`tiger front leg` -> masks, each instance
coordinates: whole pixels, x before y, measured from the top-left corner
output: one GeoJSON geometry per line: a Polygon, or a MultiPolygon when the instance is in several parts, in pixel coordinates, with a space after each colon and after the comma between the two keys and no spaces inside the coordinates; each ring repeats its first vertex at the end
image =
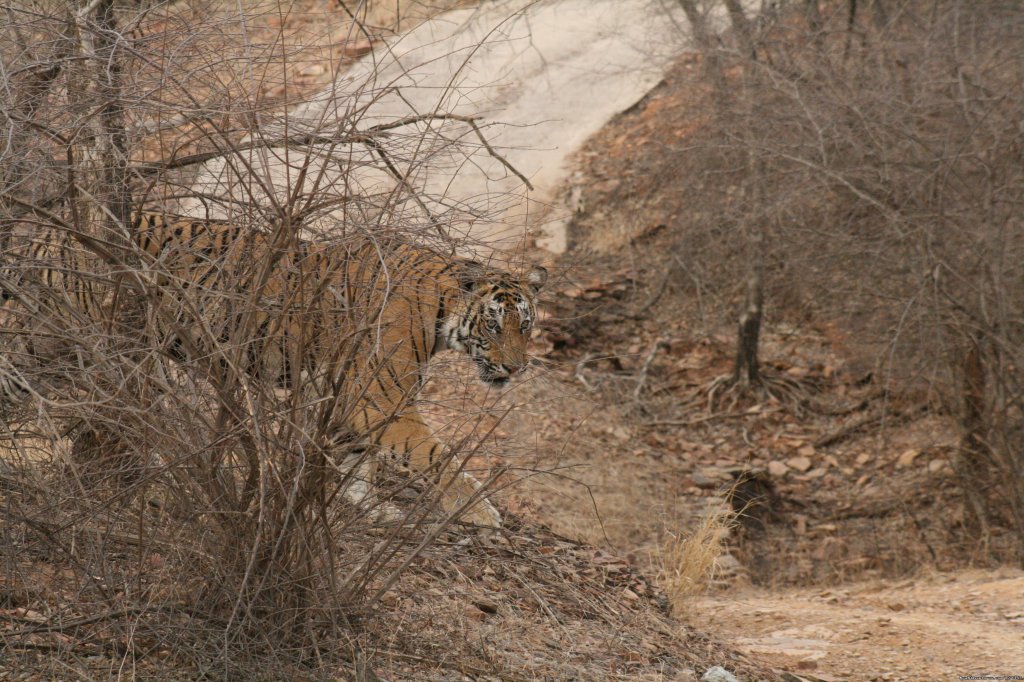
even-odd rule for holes
{"type": "Polygon", "coordinates": [[[389,501],[382,501],[377,498],[374,489],[380,464],[377,460],[377,454],[364,449],[356,449],[344,457],[338,468],[349,480],[343,494],[345,498],[358,509],[364,510],[371,521],[388,524],[401,522],[403,515],[400,509],[389,501]]]}
{"type": "Polygon", "coordinates": [[[408,461],[408,467],[415,473],[427,473],[429,479],[437,485],[443,510],[449,514],[457,513],[472,501],[461,517],[461,521],[485,528],[497,528],[501,526],[501,516],[495,507],[485,498],[482,484],[475,478],[462,470],[459,462],[436,440],[418,414],[404,414],[388,426],[380,438],[380,444],[394,451],[401,461],[408,461]]]}

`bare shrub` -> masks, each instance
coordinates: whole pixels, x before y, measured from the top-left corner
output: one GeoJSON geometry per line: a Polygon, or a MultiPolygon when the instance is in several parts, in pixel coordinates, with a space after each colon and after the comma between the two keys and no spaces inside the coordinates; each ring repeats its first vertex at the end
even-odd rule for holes
{"type": "MultiPolygon", "coordinates": [[[[976,532],[993,522],[1023,537],[1021,457],[1020,326],[1016,318],[1022,302],[1022,150],[1024,16],[1014,3],[921,2],[778,3],[749,16],[738,3],[729,3],[730,32],[701,38],[709,95],[704,124],[687,137],[669,177],[694,205],[678,257],[716,264],[698,269],[723,305],[761,300],[749,283],[763,281],[763,320],[838,327],[857,354],[871,359],[885,395],[928,404],[957,416],[965,433],[959,463],[976,532]]],[[[753,368],[748,342],[739,349],[736,376],[753,368]]],[[[701,4],[679,2],[701,24],[701,4]]]]}
{"type": "MultiPolygon", "coordinates": [[[[253,29],[255,15],[204,2],[141,6],[101,1],[4,6],[2,65],[4,140],[0,170],[4,303],[0,376],[5,388],[2,465],[4,583],[46,618],[5,636],[9,651],[58,651],[70,659],[100,653],[130,665],[152,656],[224,677],[287,677],[330,669],[341,658],[363,660],[351,637],[401,572],[480,498],[453,492],[472,447],[451,447],[432,468],[404,476],[379,475],[372,496],[366,480],[382,459],[373,443],[385,426],[405,418],[414,388],[379,404],[368,434],[347,430],[366,420],[364,394],[379,382],[392,384],[388,326],[417,322],[386,317],[396,302],[436,296],[437,279],[392,253],[410,244],[449,254],[460,246],[439,228],[453,219],[427,210],[409,179],[428,169],[432,155],[397,158],[374,147],[376,137],[399,136],[454,156],[460,147],[431,121],[447,121],[437,110],[398,121],[363,121],[359,109],[294,134],[279,98],[294,104],[307,93],[289,81],[289,63],[320,47],[313,37],[253,29]],[[241,238],[216,248],[196,212],[196,238],[152,257],[140,209],[197,205],[227,216],[241,238]],[[203,161],[220,159],[245,181],[217,195],[193,187],[203,161]],[[346,155],[358,145],[361,165],[393,181],[386,192],[358,195],[346,155]],[[316,244],[300,240],[300,233],[316,218],[337,226],[316,244]],[[268,171],[272,157],[283,158],[283,173],[268,171]],[[458,500],[438,513],[438,496],[458,500]],[[344,219],[324,218],[342,206],[344,219]]],[[[257,2],[258,10],[286,16],[287,6],[257,2]]]]}

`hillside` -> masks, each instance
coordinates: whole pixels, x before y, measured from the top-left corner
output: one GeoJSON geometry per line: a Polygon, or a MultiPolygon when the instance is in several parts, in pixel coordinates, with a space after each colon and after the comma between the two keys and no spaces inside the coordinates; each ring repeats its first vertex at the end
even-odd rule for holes
{"type": "MultiPolygon", "coordinates": [[[[25,400],[0,446],[0,679],[696,680],[718,665],[742,682],[935,679],[1024,673],[1024,573],[1009,474],[977,486],[964,469],[965,452],[1012,453],[1019,443],[1017,286],[1015,202],[1019,178],[1006,162],[1023,149],[1010,96],[990,96],[1014,77],[1013,22],[988,17],[1004,34],[975,43],[955,89],[943,80],[946,51],[920,48],[919,26],[942,31],[912,12],[884,19],[880,2],[851,15],[846,4],[820,1],[757,14],[702,43],[698,34],[649,93],[590,137],[529,146],[529,126],[515,127],[517,149],[488,148],[489,129],[461,129],[454,144],[443,112],[383,124],[330,110],[357,133],[337,142],[332,119],[320,131],[331,144],[365,146],[322,156],[342,177],[308,196],[296,192],[281,214],[348,230],[486,251],[487,243],[444,241],[446,225],[500,226],[529,238],[495,261],[544,264],[550,272],[530,344],[533,367],[502,388],[482,384],[470,362],[449,350],[433,361],[417,404],[432,428],[491,489],[506,522],[498,532],[479,532],[447,523],[432,506],[428,479],[382,478],[381,487],[405,517],[383,521],[343,499],[350,472],[300,439],[317,402],[242,372],[236,394],[181,374],[163,346],[142,349],[152,376],[121,360],[137,348],[86,328],[74,341],[105,351],[62,395],[25,400]],[[734,381],[740,313],[750,308],[754,272],[763,288],[757,381],[734,381]],[[156,452],[147,463],[125,460],[123,443],[74,439],[90,418],[156,452]],[[471,217],[477,197],[502,206],[523,195],[526,215],[471,217]],[[446,204],[447,169],[473,166],[468,194],[446,204]],[[523,190],[507,159],[547,159],[532,174],[536,195],[523,190]],[[386,189],[345,173],[341,159],[387,178],[386,189]],[[807,85],[822,101],[788,97],[807,85]],[[1003,224],[991,259],[989,227],[1003,224]],[[968,203],[987,195],[985,219],[968,203]],[[978,294],[984,316],[961,303],[978,294]],[[250,458],[224,451],[232,438],[250,458]],[[989,45],[995,66],[981,69],[989,45]],[[494,168],[473,165],[486,152],[494,168]]],[[[188,103],[138,100],[156,112],[134,148],[132,190],[152,202],[211,201],[174,159],[213,154],[250,173],[220,209],[252,219],[264,179],[248,154],[249,135],[338,89],[352,63],[372,74],[383,49],[402,55],[402,35],[442,8],[478,9],[472,1],[372,3],[358,26],[350,22],[355,2],[246,0],[239,22],[230,8],[183,2],[154,17],[136,47],[168,56],[174,78],[139,58],[138,90],[173,84],[188,103]],[[212,51],[175,28],[208,25],[212,51]]],[[[63,224],[50,210],[61,201],[93,202],[67,168],[87,174],[88,162],[53,157],[82,108],[74,102],[36,126],[30,158],[44,169],[4,193],[63,191],[32,214],[33,225],[63,224]]],[[[460,105],[517,88],[481,70],[460,105]]],[[[358,93],[372,101],[407,102],[401,86],[358,93]]],[[[88,366],[81,350],[56,367],[88,366]]],[[[42,117],[32,91],[18,105],[42,117]]],[[[556,70],[538,51],[529,63],[556,70]]]]}
{"type": "Polygon", "coordinates": [[[596,135],[578,157],[580,170],[564,190],[576,212],[570,228],[571,251],[559,260],[564,278],[552,302],[552,330],[544,340],[559,380],[519,400],[524,405],[549,397],[542,419],[519,433],[565,433],[556,463],[569,479],[536,484],[525,497],[553,527],[614,548],[653,573],[662,572],[673,536],[691,533],[710,510],[732,508],[740,513],[709,595],[686,607],[685,620],[703,625],[743,650],[810,679],[937,679],[973,670],[999,676],[1021,668],[1020,568],[974,569],[1015,563],[1013,528],[993,526],[983,544],[971,524],[956,467],[961,438],[955,415],[936,408],[926,394],[891,393],[879,378],[873,349],[835,319],[809,317],[798,298],[772,299],[761,341],[762,360],[773,391],[753,397],[731,392],[726,382],[735,361],[735,320],[742,303],[742,278],[731,291],[714,290],[714,269],[724,247],[711,244],[705,257],[692,227],[705,223],[708,209],[675,184],[689,182],[684,170],[701,172],[698,147],[709,99],[699,55],[687,56],[647,98],[596,135]]]}

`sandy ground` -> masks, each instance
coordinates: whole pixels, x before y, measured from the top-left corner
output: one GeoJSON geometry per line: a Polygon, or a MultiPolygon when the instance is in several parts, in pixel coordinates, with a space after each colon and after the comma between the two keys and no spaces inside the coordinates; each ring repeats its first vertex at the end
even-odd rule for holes
{"type": "Polygon", "coordinates": [[[835,680],[955,680],[974,675],[976,679],[1020,679],[1024,674],[1024,571],[1005,569],[997,571],[967,571],[894,582],[881,581],[849,584],[838,588],[773,591],[738,590],[701,600],[696,606],[694,620],[738,649],[810,679],[835,680]]]}

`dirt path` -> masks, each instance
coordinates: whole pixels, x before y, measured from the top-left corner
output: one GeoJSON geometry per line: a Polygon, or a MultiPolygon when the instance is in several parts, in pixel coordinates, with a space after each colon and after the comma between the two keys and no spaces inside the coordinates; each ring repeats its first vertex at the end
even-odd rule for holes
{"type": "Polygon", "coordinates": [[[702,599],[695,610],[695,622],[739,649],[810,680],[956,680],[972,674],[1001,680],[1024,675],[1024,571],[1003,570],[993,572],[971,571],[896,582],[857,583],[830,589],[800,589],[780,591],[742,590],[702,599]]]}
{"type": "MultiPolygon", "coordinates": [[[[425,206],[450,234],[467,236],[497,249],[519,247],[528,229],[546,249],[559,254],[566,248],[564,223],[570,212],[560,194],[571,171],[569,157],[614,116],[637,102],[658,83],[673,60],[690,45],[689,28],[675,4],[652,0],[507,0],[446,12],[400,36],[386,41],[339,75],[318,94],[289,113],[286,131],[325,135],[354,121],[359,129],[431,113],[477,117],[492,150],[487,150],[467,124],[452,120],[431,123],[438,135],[426,132],[427,125],[403,128],[379,140],[380,149],[400,165],[425,206]]],[[[323,176],[314,168],[320,193],[334,184],[339,194],[355,190],[362,196],[388,196],[397,182],[374,159],[378,152],[358,143],[341,153],[337,144],[323,151],[323,176]],[[337,159],[346,158],[341,175],[337,159]]],[[[283,196],[294,181],[302,154],[252,160],[283,196]]],[[[213,193],[229,192],[240,183],[222,161],[209,163],[198,185],[213,193]]],[[[277,124],[268,124],[263,134],[274,138],[277,124]]]]}

